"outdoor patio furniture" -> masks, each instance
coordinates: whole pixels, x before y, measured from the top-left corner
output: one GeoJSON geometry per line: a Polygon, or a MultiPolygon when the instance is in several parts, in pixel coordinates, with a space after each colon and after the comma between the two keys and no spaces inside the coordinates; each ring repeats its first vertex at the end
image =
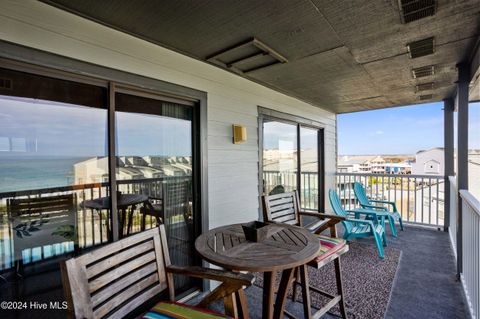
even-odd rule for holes
{"type": "Polygon", "coordinates": [[[141,229],[144,230],[146,226],[146,216],[151,216],[156,219],[157,225],[165,223],[165,217],[172,217],[178,215],[182,216],[187,226],[193,225],[192,211],[191,210],[189,201],[190,189],[190,180],[175,180],[177,181],[162,182],[162,196],[161,198],[150,196],[140,211],[142,216],[141,225],[141,229]]]}
{"type": "Polygon", "coordinates": [[[293,285],[292,301],[295,301],[297,285],[300,285],[302,289],[304,311],[306,318],[315,317],[319,317],[326,313],[334,306],[338,304],[343,318],[347,318],[345,307],[345,302],[342,281],[340,256],[347,252],[349,248],[344,239],[337,238],[335,225],[343,220],[343,218],[335,215],[324,214],[315,212],[307,212],[301,211],[299,201],[298,193],[296,191],[287,193],[272,195],[266,195],[262,196],[263,210],[264,221],[268,222],[292,224],[298,226],[302,226],[302,216],[316,217],[319,219],[306,226],[309,231],[313,231],[319,240],[321,247],[321,252],[315,258],[308,262],[308,266],[319,269],[333,260],[334,263],[338,295],[332,295],[323,291],[317,287],[309,285],[307,269],[304,265],[295,270],[295,279],[293,285]],[[310,290],[314,291],[332,299],[326,305],[318,310],[313,315],[311,312],[310,290]],[[330,229],[330,237],[321,234],[325,229],[330,229]]]}
{"type": "MultiPolygon", "coordinates": [[[[301,267],[319,255],[320,245],[316,236],[305,229],[296,226],[273,224],[266,226],[269,236],[264,241],[254,242],[246,240],[241,224],[234,224],[213,229],[199,236],[195,243],[196,250],[203,258],[211,263],[227,269],[236,271],[263,272],[263,289],[262,318],[266,319],[275,318],[283,318],[286,301],[287,291],[293,278],[294,270],[299,267],[305,271],[301,272],[307,277],[306,267],[301,267]],[[276,299],[274,304],[275,288],[275,275],[277,271],[283,271],[278,289],[276,299]]],[[[239,318],[247,318],[244,313],[239,318]]]]}
{"type": "Polygon", "coordinates": [[[363,212],[359,211],[351,212],[350,213],[356,215],[356,217],[362,214],[374,219],[373,220],[369,220],[350,217],[349,212],[345,211],[342,206],[341,202],[335,190],[331,189],[329,191],[329,200],[333,210],[336,215],[343,217],[342,223],[345,229],[342,237],[346,240],[357,238],[375,237],[374,238],[380,258],[384,259],[384,252],[382,242],[382,238],[385,246],[387,245],[384,227],[384,217],[372,217],[372,212],[367,211],[363,212]],[[378,223],[378,219],[381,219],[381,223],[378,223]]]}
{"type": "Polygon", "coordinates": [[[354,182],[354,192],[357,199],[362,207],[364,208],[376,210],[380,212],[384,212],[388,213],[388,216],[391,230],[393,235],[396,237],[396,230],[394,221],[398,221],[400,225],[401,230],[404,231],[403,225],[403,221],[401,216],[397,209],[395,202],[382,200],[373,200],[368,198],[366,194],[365,190],[362,184],[358,182],[354,182]],[[382,205],[388,205],[392,206],[392,212],[388,208],[382,205]]]}
{"type": "MultiPolygon", "coordinates": [[[[197,278],[213,280],[222,282],[222,284],[204,297],[197,306],[203,307],[220,298],[224,298],[226,315],[236,316],[237,311],[235,302],[236,296],[243,295],[243,286],[250,286],[254,280],[253,275],[230,272],[199,267],[183,267],[172,265],[168,251],[164,225],[131,236],[92,251],[79,257],[61,262],[62,278],[65,296],[68,303],[68,314],[70,318],[123,318],[145,303],[151,301],[163,292],[168,292],[170,302],[158,302],[143,318],[162,318],[162,315],[174,314],[182,314],[182,318],[205,318],[208,314],[199,309],[194,308],[175,302],[173,274],[180,274],[197,278]]],[[[246,304],[241,302],[242,312],[247,313],[246,304]]],[[[212,318],[224,318],[219,314],[211,314],[212,318]]]]}
{"type": "MultiPolygon", "coordinates": [[[[119,238],[123,237],[123,232],[125,225],[127,229],[126,235],[129,235],[131,231],[133,215],[137,205],[148,202],[148,196],[141,194],[121,194],[117,195],[117,207],[120,213],[119,224],[119,238]],[[130,210],[127,216],[128,206],[130,210]]],[[[99,215],[102,210],[110,210],[110,196],[106,196],[90,200],[86,200],[79,205],[84,209],[93,209],[99,212],[99,215]]],[[[109,222],[106,223],[108,236],[111,237],[109,227],[109,222]]]]}
{"type": "Polygon", "coordinates": [[[31,251],[27,254],[33,259],[39,257],[43,258],[48,255],[54,256],[57,255],[55,251],[58,243],[64,246],[58,247],[62,252],[73,251],[78,244],[77,240],[76,225],[77,221],[76,198],[75,194],[65,194],[67,195],[50,196],[30,198],[7,199],[7,212],[10,223],[11,238],[13,238],[13,252],[15,264],[15,268],[17,275],[22,275],[23,257],[23,253],[27,250],[31,251]],[[40,249],[36,254],[34,251],[35,247],[40,249]],[[49,253],[45,252],[48,248],[49,253]]]}

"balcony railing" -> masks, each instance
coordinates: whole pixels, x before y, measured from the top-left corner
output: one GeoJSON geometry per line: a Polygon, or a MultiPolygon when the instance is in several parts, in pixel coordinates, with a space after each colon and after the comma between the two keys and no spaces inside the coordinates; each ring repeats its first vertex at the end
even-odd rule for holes
{"type": "Polygon", "coordinates": [[[361,207],[355,197],[353,190],[354,182],[359,182],[365,187],[367,194],[371,199],[384,200],[395,202],[404,222],[407,223],[439,227],[444,226],[444,176],[422,175],[380,174],[354,173],[345,173],[336,173],[336,187],[341,200],[346,209],[352,209],[361,207]]]}
{"type": "MultiPolygon", "coordinates": [[[[312,210],[318,209],[318,189],[319,181],[317,172],[301,172],[300,177],[300,191],[299,195],[302,206],[303,209],[312,210]]],[[[265,192],[268,193],[273,190],[276,186],[281,185],[283,186],[285,191],[292,191],[297,189],[297,174],[294,172],[264,171],[263,172],[263,184],[265,188],[265,192]]]]}
{"type": "Polygon", "coordinates": [[[463,270],[461,276],[462,281],[470,310],[472,314],[472,318],[479,318],[480,312],[480,203],[471,193],[466,190],[460,190],[460,194],[462,201],[462,259],[463,270]]]}
{"type": "MultiPolygon", "coordinates": [[[[0,270],[12,268],[15,262],[13,242],[14,234],[7,208],[7,200],[25,198],[40,198],[48,196],[67,195],[73,195],[75,199],[76,231],[77,235],[76,241],[66,241],[46,246],[26,249],[21,252],[23,265],[73,251],[76,244],[80,250],[82,249],[108,242],[108,229],[110,229],[109,210],[105,209],[101,211],[79,207],[81,202],[109,195],[109,182],[99,183],[83,184],[61,187],[26,190],[0,193],[0,270]]],[[[122,180],[117,180],[118,190],[125,194],[142,194],[157,198],[162,198],[162,186],[164,182],[173,181],[180,177],[169,177],[122,180]]],[[[141,217],[138,206],[133,212],[131,233],[139,232],[141,228],[141,217]]],[[[146,216],[146,228],[152,228],[155,224],[154,217],[146,216]]]]}

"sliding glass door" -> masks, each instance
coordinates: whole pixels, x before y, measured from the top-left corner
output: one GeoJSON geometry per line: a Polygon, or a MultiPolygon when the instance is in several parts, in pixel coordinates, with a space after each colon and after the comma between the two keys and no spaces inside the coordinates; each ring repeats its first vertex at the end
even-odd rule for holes
{"type": "MultiPolygon", "coordinates": [[[[200,212],[197,200],[200,191],[199,164],[199,111],[197,101],[162,95],[141,89],[113,84],[102,80],[80,78],[63,74],[58,78],[43,70],[41,75],[0,68],[0,186],[0,275],[9,281],[18,278],[27,279],[46,264],[51,265],[55,280],[46,279],[38,287],[44,289],[60,289],[57,260],[153,227],[160,223],[165,225],[172,262],[179,265],[195,265],[199,263],[194,252],[194,240],[200,229],[200,212]]],[[[179,277],[176,281],[177,292],[185,290],[197,283],[179,277]]],[[[0,289],[0,300],[18,299],[22,296],[9,296],[10,289],[0,289]]]]}
{"type": "Polygon", "coordinates": [[[323,210],[324,206],[322,155],[323,130],[310,124],[306,125],[294,120],[287,119],[288,116],[282,114],[282,118],[277,118],[273,116],[261,116],[262,152],[262,174],[261,178],[262,190],[263,194],[274,194],[298,190],[302,209],[313,210],[323,210]]]}
{"type": "MultiPolygon", "coordinates": [[[[194,104],[187,101],[167,101],[161,96],[140,97],[134,93],[117,93],[115,97],[116,159],[116,174],[118,218],[123,237],[153,226],[158,222],[165,225],[172,263],[183,266],[194,265],[194,235],[193,174],[193,120],[194,104]]],[[[187,277],[175,280],[177,288],[185,287],[188,283],[187,277]]]]}

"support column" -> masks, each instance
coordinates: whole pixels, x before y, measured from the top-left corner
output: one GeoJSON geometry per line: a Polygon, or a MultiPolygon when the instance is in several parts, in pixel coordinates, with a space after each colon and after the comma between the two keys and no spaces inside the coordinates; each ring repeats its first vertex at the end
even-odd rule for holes
{"type": "MultiPolygon", "coordinates": [[[[469,71],[469,65],[466,63],[457,64],[458,70],[457,94],[456,99],[458,113],[457,128],[458,132],[457,151],[457,190],[464,190],[468,189],[468,120],[469,84],[470,80],[469,71]]],[[[463,266],[462,262],[463,254],[463,244],[462,240],[463,226],[462,198],[458,194],[457,230],[457,275],[460,275],[463,271],[463,266]]]]}
{"type": "Polygon", "coordinates": [[[454,114],[455,106],[453,98],[449,98],[444,100],[444,182],[444,231],[448,232],[450,225],[450,187],[449,176],[454,176],[454,114]]]}

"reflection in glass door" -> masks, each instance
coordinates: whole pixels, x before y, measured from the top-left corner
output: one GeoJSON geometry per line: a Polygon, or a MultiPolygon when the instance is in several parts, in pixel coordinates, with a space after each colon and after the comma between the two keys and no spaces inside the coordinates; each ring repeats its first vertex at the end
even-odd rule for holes
{"type": "MultiPolygon", "coordinates": [[[[89,167],[88,163],[93,159],[106,166],[106,123],[107,118],[106,89],[97,86],[61,80],[4,69],[0,69],[0,78],[8,78],[12,84],[11,89],[0,88],[0,204],[0,273],[9,273],[5,277],[20,277],[33,265],[41,264],[46,260],[55,260],[75,251],[107,241],[107,231],[108,221],[102,212],[82,208],[83,203],[108,192],[108,172],[105,166],[89,167]]],[[[0,299],[7,300],[7,296],[0,294],[0,299]]]]}
{"type": "MultiPolygon", "coordinates": [[[[131,94],[117,93],[115,99],[116,103],[116,158],[117,202],[120,237],[153,227],[160,223],[165,224],[172,262],[177,265],[194,265],[194,228],[193,183],[192,131],[193,109],[188,101],[184,104],[139,96],[131,94]]],[[[175,281],[177,288],[189,286],[189,281],[185,278],[179,278],[175,281]]]]}
{"type": "Polygon", "coordinates": [[[292,191],[298,188],[297,173],[297,126],[273,120],[265,120],[263,124],[263,185],[265,194],[275,194],[292,191]]]}
{"type": "Polygon", "coordinates": [[[293,121],[283,120],[278,120],[274,118],[264,117],[262,131],[263,135],[262,166],[262,179],[263,193],[272,195],[285,192],[298,191],[302,209],[319,211],[317,210],[323,209],[323,171],[321,168],[322,161],[321,154],[322,130],[317,127],[303,125],[293,121]]]}
{"type": "Polygon", "coordinates": [[[318,210],[319,208],[319,133],[317,129],[301,126],[300,129],[300,183],[300,199],[303,209],[318,210]]]}

